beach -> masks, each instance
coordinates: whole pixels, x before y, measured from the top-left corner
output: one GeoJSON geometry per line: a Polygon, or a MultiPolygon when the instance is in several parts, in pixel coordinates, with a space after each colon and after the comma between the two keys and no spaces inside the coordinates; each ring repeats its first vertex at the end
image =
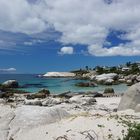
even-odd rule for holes
{"type": "MultiPolygon", "coordinates": [[[[45,140],[43,139],[52,140],[109,140],[107,139],[116,140],[122,140],[128,132],[130,124],[136,123],[140,123],[140,114],[139,99],[140,83],[138,82],[126,88],[129,90],[118,92],[117,91],[122,83],[117,84],[120,78],[114,80],[117,74],[110,74],[96,75],[95,82],[88,80],[79,80],[67,77],[64,78],[60,77],[58,78],[54,77],[49,79],[36,77],[32,81],[31,76],[24,78],[25,86],[21,85],[22,81],[12,80],[5,81],[1,84],[0,109],[0,140],[45,140]],[[42,89],[40,82],[47,80],[48,85],[54,85],[54,88],[57,92],[57,84],[61,85],[62,93],[54,93],[46,87],[42,89]],[[23,90],[31,87],[35,87],[39,90],[33,93],[23,90]],[[66,86],[70,85],[71,91],[64,92],[66,86]],[[102,84],[100,85],[98,84],[101,79],[102,84]],[[26,82],[29,78],[31,81],[26,82]],[[76,90],[73,92],[74,89],[79,89],[81,90],[76,90]],[[36,78],[37,81],[33,82],[36,78]],[[115,85],[117,88],[114,89],[115,85]],[[98,90],[102,88],[102,90],[98,90]]],[[[133,76],[129,76],[130,79],[133,76]]]]}
{"type": "MultiPolygon", "coordinates": [[[[72,99],[70,103],[64,103],[64,102],[57,104],[49,106],[27,105],[20,103],[17,105],[14,103],[10,104],[6,103],[1,98],[0,103],[0,132],[1,140],[42,140],[46,139],[49,140],[93,140],[91,139],[100,140],[107,140],[109,139],[118,140],[118,138],[122,139],[127,132],[127,126],[120,120],[133,121],[140,122],[140,113],[137,113],[130,109],[122,111],[116,111],[120,102],[121,97],[101,97],[97,98],[93,98],[97,101],[95,103],[85,104],[89,102],[86,97],[86,101],[88,101],[84,104],[76,100],[72,99]]],[[[71,98],[77,99],[77,95],[71,98]]]]}

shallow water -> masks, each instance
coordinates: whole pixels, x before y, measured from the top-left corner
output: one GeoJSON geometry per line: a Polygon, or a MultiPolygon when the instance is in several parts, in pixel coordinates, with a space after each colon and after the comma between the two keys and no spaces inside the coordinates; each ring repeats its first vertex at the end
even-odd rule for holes
{"type": "Polygon", "coordinates": [[[128,87],[124,84],[108,86],[98,85],[98,87],[87,87],[83,88],[79,87],[76,87],[75,84],[79,82],[83,82],[87,80],[77,80],[69,78],[40,78],[36,76],[38,75],[30,74],[0,74],[0,83],[5,82],[3,81],[14,79],[18,81],[21,87],[22,86],[26,84],[27,87],[21,89],[31,92],[36,92],[42,89],[42,88],[46,88],[50,90],[52,94],[53,93],[62,93],[68,91],[77,92],[90,91],[94,91],[103,92],[106,87],[113,87],[116,93],[121,93],[125,92],[128,87]]]}

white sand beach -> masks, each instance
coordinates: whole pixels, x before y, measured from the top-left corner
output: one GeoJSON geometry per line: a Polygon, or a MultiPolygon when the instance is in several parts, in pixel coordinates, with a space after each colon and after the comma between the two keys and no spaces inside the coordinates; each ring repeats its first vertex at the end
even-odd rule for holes
{"type": "Polygon", "coordinates": [[[123,124],[119,122],[119,118],[134,121],[140,121],[140,113],[136,113],[132,110],[128,110],[115,112],[113,111],[117,108],[120,101],[121,97],[112,97],[108,98],[96,98],[97,102],[95,105],[87,106],[82,106],[75,103],[71,104],[64,103],[51,107],[28,106],[24,105],[17,106],[16,108],[12,108],[8,105],[0,105],[0,130],[1,136],[0,140],[7,140],[7,138],[11,140],[45,140],[43,139],[52,140],[88,140],[90,139],[107,140],[111,137],[113,140],[117,140],[118,138],[122,139],[123,135],[122,130],[126,134],[127,128],[123,124]]]}

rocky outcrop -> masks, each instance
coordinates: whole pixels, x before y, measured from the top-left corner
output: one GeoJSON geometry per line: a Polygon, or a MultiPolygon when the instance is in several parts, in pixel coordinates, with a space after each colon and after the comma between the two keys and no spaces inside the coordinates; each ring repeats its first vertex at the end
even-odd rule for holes
{"type": "Polygon", "coordinates": [[[74,103],[84,105],[94,105],[96,101],[96,99],[92,96],[86,95],[82,96],[84,95],[78,95],[76,96],[75,96],[69,99],[70,103],[74,103]]]}
{"type": "Polygon", "coordinates": [[[7,80],[9,81],[4,81],[6,82],[2,83],[2,87],[3,86],[7,88],[18,88],[19,87],[19,83],[15,80],[7,80]]]}
{"type": "Polygon", "coordinates": [[[45,106],[52,106],[60,104],[65,102],[65,99],[61,98],[54,98],[50,97],[48,98],[43,101],[42,100],[42,105],[45,106]]]}
{"type": "Polygon", "coordinates": [[[114,80],[112,79],[108,79],[104,81],[104,85],[112,85],[114,82],[114,80]]]}
{"type": "Polygon", "coordinates": [[[26,105],[36,105],[41,106],[42,104],[41,100],[35,99],[31,100],[25,100],[24,103],[26,105]]]}
{"type": "Polygon", "coordinates": [[[40,98],[45,98],[50,95],[50,91],[46,89],[44,89],[42,90],[37,93],[33,94],[29,94],[27,95],[27,99],[31,99],[40,98]]]}
{"type": "Polygon", "coordinates": [[[96,82],[100,84],[111,85],[115,83],[115,80],[117,80],[118,76],[116,73],[110,73],[108,74],[97,75],[95,78],[95,80],[98,81],[96,82]]]}
{"type": "MultiPolygon", "coordinates": [[[[68,112],[63,109],[62,109],[59,107],[50,107],[50,108],[35,106],[22,106],[15,109],[17,110],[13,111],[15,112],[15,116],[13,120],[10,123],[10,125],[8,125],[10,131],[9,132],[8,136],[9,138],[3,140],[9,140],[9,139],[11,136],[14,140],[14,135],[21,132],[21,131],[28,130],[32,129],[38,126],[40,126],[46,124],[55,123],[53,122],[59,121],[64,118],[69,117],[70,115],[68,112]]],[[[7,128],[7,124],[6,127],[4,128],[7,128]]],[[[6,120],[2,121],[5,122],[5,121],[6,120]]]]}
{"type": "Polygon", "coordinates": [[[89,73],[84,74],[83,73],[82,78],[93,80],[97,74],[96,71],[89,71],[89,73]]]}
{"type": "Polygon", "coordinates": [[[101,80],[114,79],[116,79],[118,75],[115,73],[110,73],[108,74],[104,74],[98,75],[96,76],[96,80],[100,81],[101,80]]]}
{"type": "Polygon", "coordinates": [[[3,92],[1,93],[0,94],[0,98],[8,98],[13,97],[14,93],[7,92],[3,92]]]}
{"type": "Polygon", "coordinates": [[[129,88],[123,96],[119,105],[118,110],[133,109],[134,111],[136,107],[139,103],[140,105],[140,83],[138,83],[134,85],[129,88]]]}
{"type": "Polygon", "coordinates": [[[50,91],[47,89],[43,89],[38,92],[39,93],[43,93],[48,96],[50,95],[50,91]]]}
{"type": "Polygon", "coordinates": [[[43,77],[75,77],[75,74],[70,72],[49,72],[45,74],[44,73],[43,77]]]}

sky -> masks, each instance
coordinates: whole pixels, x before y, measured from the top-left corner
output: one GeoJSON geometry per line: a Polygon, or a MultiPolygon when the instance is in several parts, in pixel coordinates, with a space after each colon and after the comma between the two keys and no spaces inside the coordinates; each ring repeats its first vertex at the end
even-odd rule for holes
{"type": "Polygon", "coordinates": [[[140,60],[140,0],[75,0],[11,0],[13,1],[0,0],[0,72],[29,73],[44,73],[48,71],[69,71],[75,69],[84,68],[87,64],[90,68],[97,65],[106,66],[113,66],[125,63],[129,61],[135,62],[140,60]]]}

